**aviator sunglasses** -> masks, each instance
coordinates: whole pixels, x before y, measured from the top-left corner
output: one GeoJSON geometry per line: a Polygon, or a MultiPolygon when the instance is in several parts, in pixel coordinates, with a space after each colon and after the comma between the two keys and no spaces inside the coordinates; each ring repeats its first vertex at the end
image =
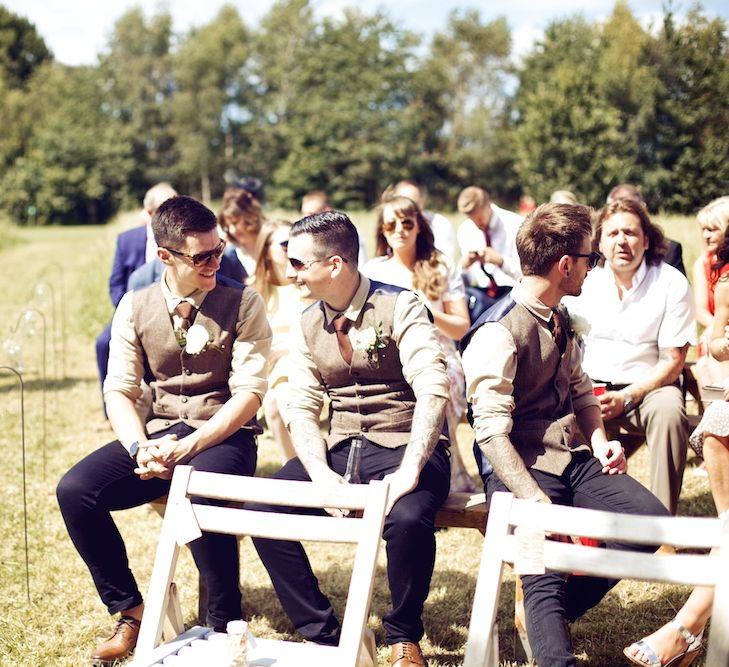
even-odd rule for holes
{"type": "Polygon", "coordinates": [[[195,268],[199,268],[210,263],[213,258],[220,259],[225,249],[226,244],[224,240],[221,239],[218,245],[212,250],[199,253],[192,255],[169,248],[164,248],[169,252],[177,256],[189,259],[195,268]]]}
{"type": "Polygon", "coordinates": [[[578,257],[582,257],[587,258],[588,267],[590,270],[595,268],[598,264],[601,259],[602,259],[602,255],[598,252],[593,251],[588,254],[580,253],[569,253],[568,252],[569,256],[578,257]]]}
{"type": "MultiPolygon", "coordinates": [[[[316,263],[329,261],[334,257],[340,256],[338,255],[332,255],[322,258],[318,258],[307,261],[303,261],[292,257],[288,257],[289,264],[297,273],[307,269],[311,266],[316,263]]],[[[339,257],[346,264],[348,261],[345,257],[339,257]]]]}
{"type": "Polygon", "coordinates": [[[389,233],[395,230],[397,223],[399,222],[403,230],[409,231],[415,228],[415,221],[411,219],[403,219],[396,221],[386,221],[382,223],[382,231],[389,233]]]}

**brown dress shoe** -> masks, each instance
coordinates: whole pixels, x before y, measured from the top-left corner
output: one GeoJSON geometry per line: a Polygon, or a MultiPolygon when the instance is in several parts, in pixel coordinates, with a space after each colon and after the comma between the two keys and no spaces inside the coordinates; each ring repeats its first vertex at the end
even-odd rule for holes
{"type": "Polygon", "coordinates": [[[391,651],[390,656],[392,667],[424,667],[425,663],[424,658],[418,643],[406,642],[401,642],[391,645],[391,651]]]}
{"type": "Polygon", "coordinates": [[[93,667],[104,667],[109,665],[113,665],[115,661],[124,659],[132,653],[136,645],[141,623],[140,621],[128,616],[122,616],[119,620],[112,636],[97,647],[91,657],[91,663],[93,667]]]}

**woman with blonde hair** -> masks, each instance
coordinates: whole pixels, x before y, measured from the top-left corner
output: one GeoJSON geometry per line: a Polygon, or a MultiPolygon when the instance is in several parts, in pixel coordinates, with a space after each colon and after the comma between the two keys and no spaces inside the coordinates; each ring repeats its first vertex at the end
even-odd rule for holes
{"type": "Polygon", "coordinates": [[[285,404],[285,396],[288,390],[288,357],[290,325],[293,317],[307,305],[305,296],[292,280],[285,277],[288,263],[287,248],[291,222],[284,220],[271,220],[263,223],[258,234],[255,249],[255,272],[248,282],[263,296],[269,322],[273,333],[272,345],[268,363],[268,377],[269,387],[262,404],[267,425],[281,450],[282,459],[284,463],[295,456],[290,435],[283,422],[280,407],[285,404]]]}
{"type": "Polygon", "coordinates": [[[696,218],[700,228],[703,248],[702,252],[693,265],[693,285],[696,319],[697,323],[704,328],[698,347],[698,358],[694,368],[694,373],[700,385],[718,384],[722,380],[726,366],[715,361],[708,353],[708,345],[713,325],[715,306],[714,294],[719,278],[729,270],[729,266],[717,259],[717,252],[729,224],[729,196],[724,196],[714,200],[700,210],[696,218]]]}
{"type": "Polygon", "coordinates": [[[255,253],[258,234],[265,219],[260,202],[250,191],[239,187],[228,188],[224,194],[222,204],[217,216],[218,222],[226,240],[230,244],[225,254],[241,263],[247,277],[253,275],[256,264],[256,257],[255,253]]]}
{"type": "Polygon", "coordinates": [[[466,410],[465,381],[460,359],[455,343],[467,332],[470,323],[462,278],[451,261],[435,248],[433,232],[416,203],[405,196],[394,196],[383,201],[378,216],[375,257],[364,265],[362,271],[368,278],[413,290],[420,295],[431,311],[446,356],[451,392],[446,414],[451,443],[451,491],[475,491],[475,485],[465,469],[457,444],[456,428],[466,410]]]}

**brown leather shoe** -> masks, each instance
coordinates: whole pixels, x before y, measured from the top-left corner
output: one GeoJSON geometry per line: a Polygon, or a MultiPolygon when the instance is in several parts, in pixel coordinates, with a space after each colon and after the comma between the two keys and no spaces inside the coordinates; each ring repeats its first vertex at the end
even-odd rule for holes
{"type": "Polygon", "coordinates": [[[113,665],[115,661],[124,659],[132,653],[136,645],[141,623],[140,621],[128,616],[122,616],[119,620],[112,636],[97,647],[91,657],[91,662],[93,667],[104,667],[109,665],[113,665]]]}
{"type": "Polygon", "coordinates": [[[391,645],[391,651],[390,656],[392,667],[424,667],[425,663],[424,658],[418,643],[406,642],[401,642],[391,645]]]}

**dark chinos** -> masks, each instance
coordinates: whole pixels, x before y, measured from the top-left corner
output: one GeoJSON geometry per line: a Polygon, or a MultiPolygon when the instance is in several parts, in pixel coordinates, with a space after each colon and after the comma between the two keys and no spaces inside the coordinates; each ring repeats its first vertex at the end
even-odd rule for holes
{"type": "MultiPolygon", "coordinates": [[[[388,577],[393,607],[383,618],[388,644],[417,641],[423,636],[422,611],[428,593],[435,560],[434,522],[436,513],[449,493],[450,467],[448,447],[441,441],[421,471],[418,484],[413,491],[399,499],[385,520],[383,536],[386,542],[388,577]]],[[[322,593],[302,545],[297,542],[263,539],[253,539],[254,544],[269,573],[283,607],[298,632],[309,640],[324,644],[338,644],[340,627],[329,601],[322,593]]],[[[362,443],[360,475],[363,483],[382,478],[398,469],[407,445],[392,449],[379,446],[363,437],[362,443]]],[[[351,440],[346,440],[327,452],[327,461],[332,469],[342,476],[345,472],[351,440]]],[[[293,458],[272,477],[279,479],[309,481],[309,476],[298,458],[293,458]]],[[[251,505],[251,509],[266,511],[282,511],[280,507],[251,505]]]]}
{"type": "MultiPolygon", "coordinates": [[[[169,492],[170,481],[157,478],[143,480],[133,472],[137,465],[117,439],[93,452],[68,471],[58,485],[57,495],[62,514],[72,541],[89,569],[101,599],[111,614],[129,609],[142,603],[142,597],[130,568],[123,541],[110,512],[136,507],[165,495],[169,492]]],[[[194,560],[209,591],[208,623],[223,631],[227,621],[241,618],[241,597],[239,587],[239,562],[236,537],[212,533],[204,534],[189,544],[194,560]]],[[[197,470],[250,476],[255,472],[257,454],[254,434],[249,429],[237,431],[224,441],[197,454],[188,462],[197,470]]],[[[152,440],[167,434],[175,434],[181,439],[195,430],[190,425],[179,423],[151,436],[152,440]]],[[[210,499],[192,499],[202,504],[220,504],[210,499]]]]}
{"type": "MultiPolygon", "coordinates": [[[[563,573],[555,572],[542,575],[526,575],[521,577],[523,587],[527,630],[531,647],[540,665],[559,666],[576,666],[569,630],[565,620],[574,621],[599,602],[620,580],[589,576],[567,576],[563,573]]],[[[562,475],[556,476],[533,469],[529,470],[540,487],[555,504],[638,515],[669,516],[668,512],[659,500],[642,485],[627,475],[608,475],[602,472],[602,465],[590,452],[577,452],[562,475]]],[[[489,503],[493,492],[509,490],[492,471],[482,476],[489,503]]],[[[608,547],[646,553],[655,552],[655,546],[612,543],[608,547]]],[[[479,449],[476,460],[481,459],[479,449]]]]}

